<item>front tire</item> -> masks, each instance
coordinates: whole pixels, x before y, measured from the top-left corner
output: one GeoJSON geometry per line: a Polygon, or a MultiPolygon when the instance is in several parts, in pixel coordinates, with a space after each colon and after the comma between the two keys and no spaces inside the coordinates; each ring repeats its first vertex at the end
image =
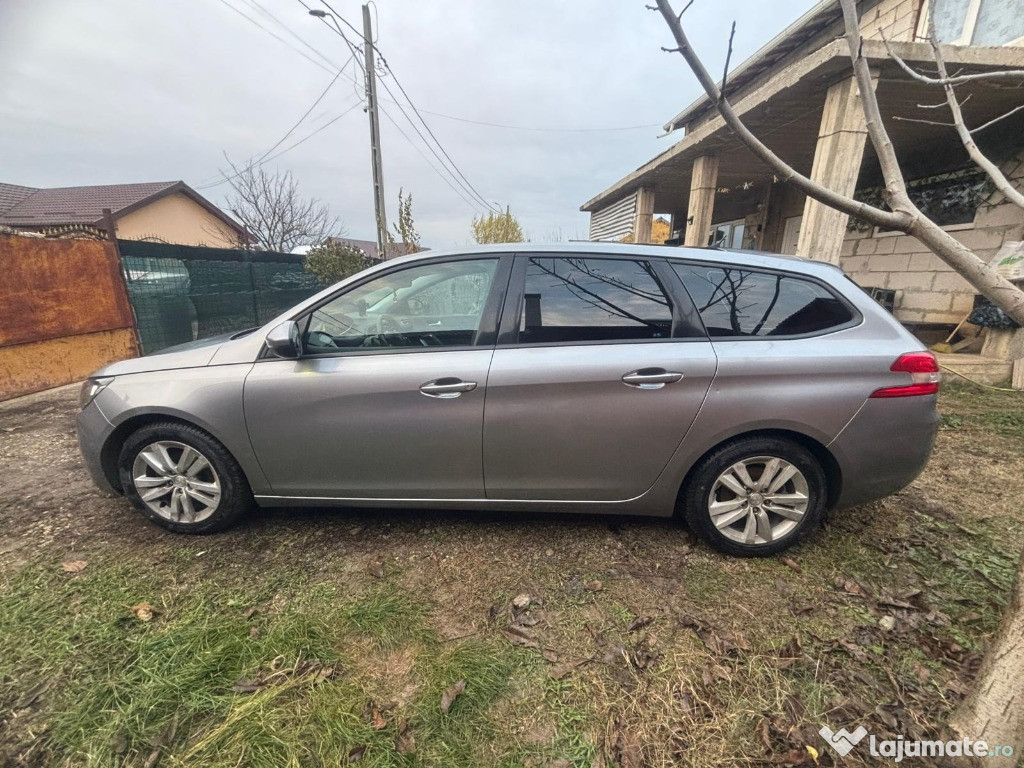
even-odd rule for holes
{"type": "Polygon", "coordinates": [[[763,436],[742,438],[717,448],[695,468],[682,495],[683,515],[692,530],[715,548],[728,554],[745,557],[769,556],[781,551],[806,538],[821,522],[827,496],[827,478],[818,460],[803,446],[783,438],[763,436]]]}
{"type": "Polygon", "coordinates": [[[139,511],[156,524],[177,533],[206,534],[226,529],[253,506],[252,494],[243,472],[226,448],[205,432],[195,427],[175,422],[163,422],[144,426],[130,435],[123,445],[119,457],[119,477],[126,496],[139,511]]]}

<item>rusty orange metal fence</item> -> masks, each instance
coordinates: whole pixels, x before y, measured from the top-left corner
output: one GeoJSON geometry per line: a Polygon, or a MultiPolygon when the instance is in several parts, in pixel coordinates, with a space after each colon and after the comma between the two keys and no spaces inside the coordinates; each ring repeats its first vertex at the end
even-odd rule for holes
{"type": "Polygon", "coordinates": [[[0,400],[80,380],[106,363],[139,354],[132,311],[126,292],[117,253],[113,243],[94,240],[51,239],[13,235],[0,235],[0,400]]]}

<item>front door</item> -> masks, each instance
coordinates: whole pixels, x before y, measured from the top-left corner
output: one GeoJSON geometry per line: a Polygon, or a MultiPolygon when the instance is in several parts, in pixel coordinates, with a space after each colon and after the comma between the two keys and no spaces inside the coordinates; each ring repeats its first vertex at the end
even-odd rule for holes
{"type": "Polygon", "coordinates": [[[499,302],[507,284],[510,256],[503,263],[497,258],[469,258],[416,264],[392,270],[352,287],[300,318],[305,352],[299,360],[265,359],[255,364],[244,388],[245,417],[253,447],[275,495],[296,497],[404,499],[483,498],[481,433],[486,379],[491,359],[499,302]]]}
{"type": "Polygon", "coordinates": [[[689,299],[668,284],[675,278],[663,273],[654,259],[588,257],[519,257],[489,376],[484,427],[484,464],[487,499],[614,501],[638,497],[651,487],[686,434],[705,397],[716,370],[716,356],[702,329],[686,321],[689,299]]]}

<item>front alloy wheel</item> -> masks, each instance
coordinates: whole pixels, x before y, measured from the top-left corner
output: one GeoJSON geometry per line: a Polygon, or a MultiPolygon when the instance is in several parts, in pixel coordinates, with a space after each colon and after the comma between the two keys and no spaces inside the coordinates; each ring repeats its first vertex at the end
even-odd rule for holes
{"type": "Polygon", "coordinates": [[[119,480],[126,496],[141,513],[158,525],[178,533],[199,534],[210,533],[227,528],[253,505],[252,493],[242,469],[223,444],[204,431],[194,426],[178,422],[159,422],[145,425],[128,436],[121,448],[118,461],[119,480]]]}
{"type": "Polygon", "coordinates": [[[221,482],[209,459],[194,447],[176,441],[161,440],[144,447],[136,456],[132,470],[133,483],[140,498],[150,510],[162,518],[175,523],[196,523],[204,521],[216,512],[221,499],[221,482]]]}

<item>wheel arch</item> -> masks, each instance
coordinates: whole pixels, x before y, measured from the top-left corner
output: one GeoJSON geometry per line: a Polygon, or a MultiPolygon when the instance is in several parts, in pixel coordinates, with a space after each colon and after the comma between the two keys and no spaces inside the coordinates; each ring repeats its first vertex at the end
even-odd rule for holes
{"type": "Polygon", "coordinates": [[[839,463],[826,446],[816,439],[803,433],[783,428],[765,428],[738,433],[721,440],[712,445],[692,462],[679,485],[677,491],[675,514],[679,515],[680,503],[687,487],[695,471],[711,453],[730,443],[753,437],[771,437],[789,440],[808,450],[818,461],[825,475],[827,485],[826,510],[834,508],[841,497],[842,485],[842,473],[839,463]]]}
{"type": "Polygon", "coordinates": [[[116,426],[107,438],[101,449],[101,465],[104,475],[113,487],[120,493],[125,493],[119,477],[118,464],[121,449],[129,436],[146,425],[158,423],[174,423],[201,430],[219,443],[237,462],[237,458],[224,441],[206,426],[174,414],[162,412],[144,412],[130,416],[116,426]]]}

